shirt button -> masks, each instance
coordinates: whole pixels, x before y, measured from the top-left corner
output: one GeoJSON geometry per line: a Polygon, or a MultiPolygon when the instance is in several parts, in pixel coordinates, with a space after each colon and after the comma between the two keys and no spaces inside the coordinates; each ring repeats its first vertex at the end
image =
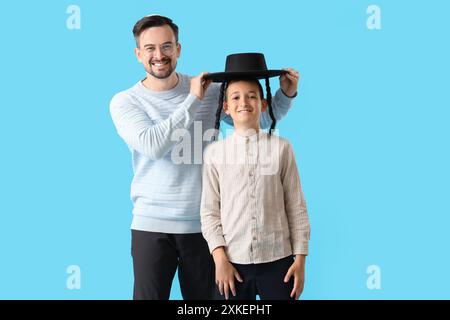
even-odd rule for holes
{"type": "Polygon", "coordinates": [[[253,240],[256,240],[256,237],[253,237],[253,240]]]}
{"type": "Polygon", "coordinates": [[[253,176],[253,172],[251,170],[249,173],[250,178],[251,177],[253,176]]]}

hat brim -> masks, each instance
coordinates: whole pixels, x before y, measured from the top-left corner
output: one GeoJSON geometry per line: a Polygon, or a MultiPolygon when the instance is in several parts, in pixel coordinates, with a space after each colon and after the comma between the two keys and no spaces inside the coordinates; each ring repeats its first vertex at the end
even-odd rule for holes
{"type": "Polygon", "coordinates": [[[266,71],[256,71],[234,72],[226,72],[210,73],[204,76],[204,80],[211,80],[214,82],[224,82],[233,80],[238,79],[252,78],[259,79],[263,79],[267,77],[274,77],[279,76],[285,73],[289,72],[285,70],[268,70],[266,71]]]}

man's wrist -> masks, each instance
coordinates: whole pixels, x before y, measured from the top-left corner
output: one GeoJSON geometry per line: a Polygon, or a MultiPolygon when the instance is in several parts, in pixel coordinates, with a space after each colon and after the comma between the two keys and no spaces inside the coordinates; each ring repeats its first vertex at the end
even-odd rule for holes
{"type": "Polygon", "coordinates": [[[298,93],[298,91],[294,91],[296,92],[292,95],[287,94],[282,88],[280,88],[282,93],[286,96],[286,97],[291,98],[291,99],[296,97],[298,93]]]}

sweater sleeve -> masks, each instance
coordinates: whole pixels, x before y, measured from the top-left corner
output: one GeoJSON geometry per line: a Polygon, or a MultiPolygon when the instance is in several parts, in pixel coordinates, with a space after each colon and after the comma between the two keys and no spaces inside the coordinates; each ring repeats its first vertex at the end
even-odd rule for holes
{"type": "Polygon", "coordinates": [[[161,158],[177,144],[177,140],[171,138],[174,131],[178,129],[187,129],[192,123],[195,117],[196,110],[201,102],[196,96],[189,94],[176,110],[165,120],[155,124],[143,109],[139,107],[132,97],[126,93],[122,92],[115,95],[110,102],[110,112],[117,131],[120,137],[133,149],[153,160],[161,158]]]}
{"type": "Polygon", "coordinates": [[[291,144],[288,141],[285,147],[281,154],[282,159],[281,178],[284,192],[285,208],[288,220],[291,244],[292,246],[293,254],[308,254],[308,243],[310,239],[310,225],[305,201],[301,186],[299,174],[291,144]]]}
{"type": "Polygon", "coordinates": [[[212,158],[210,153],[212,144],[206,148],[204,155],[203,174],[201,205],[200,213],[202,234],[207,242],[210,252],[211,252],[218,247],[223,246],[227,246],[223,234],[220,210],[220,197],[219,178],[217,170],[211,160],[212,158]]]}

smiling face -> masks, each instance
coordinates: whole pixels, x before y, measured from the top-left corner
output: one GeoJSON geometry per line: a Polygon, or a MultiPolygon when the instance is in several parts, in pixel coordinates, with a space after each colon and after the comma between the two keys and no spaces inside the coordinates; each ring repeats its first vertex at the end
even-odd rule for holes
{"type": "Polygon", "coordinates": [[[165,26],[152,27],[145,30],[140,34],[138,43],[140,45],[134,50],[138,59],[143,65],[148,74],[158,79],[166,79],[173,73],[176,67],[178,57],[180,56],[181,46],[176,40],[174,32],[168,25],[163,25],[165,26]]]}
{"type": "Polygon", "coordinates": [[[232,117],[235,128],[244,129],[259,129],[260,119],[260,114],[266,110],[267,106],[267,101],[262,98],[262,89],[257,80],[238,80],[236,81],[232,81],[228,84],[223,103],[224,112],[232,117]]]}

